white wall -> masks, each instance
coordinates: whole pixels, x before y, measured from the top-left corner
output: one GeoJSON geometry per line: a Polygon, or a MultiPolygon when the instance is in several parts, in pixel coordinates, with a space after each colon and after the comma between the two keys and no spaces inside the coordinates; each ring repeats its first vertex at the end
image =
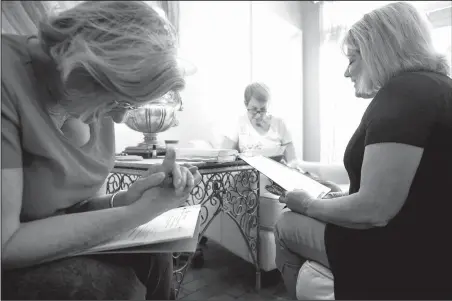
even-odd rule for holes
{"type": "MultiPolygon", "coordinates": [[[[180,146],[185,146],[188,141],[198,139],[211,140],[217,127],[227,126],[235,117],[244,112],[243,101],[243,93],[245,86],[253,80],[261,78],[257,74],[262,74],[257,67],[251,70],[251,45],[250,36],[251,24],[250,20],[251,8],[249,1],[181,1],[180,29],[181,51],[186,59],[190,60],[198,69],[197,74],[187,77],[187,87],[182,93],[184,105],[184,111],[177,113],[180,125],[158,135],[162,139],[176,139],[180,141],[180,146]]],[[[301,69],[285,67],[286,73],[275,75],[280,78],[293,78],[287,82],[289,89],[283,89],[282,85],[276,84],[275,91],[276,97],[281,94],[279,108],[276,113],[287,120],[289,128],[292,132],[299,156],[302,157],[302,94],[301,69]],[[300,111],[300,116],[292,115],[293,111],[300,111]],[[290,91],[292,97],[284,97],[290,91]]],[[[301,20],[300,3],[293,1],[280,2],[276,1],[258,1],[252,5],[260,8],[265,7],[287,21],[288,25],[296,28],[301,26],[301,20]]],[[[116,125],[116,151],[121,152],[128,146],[134,146],[141,142],[143,135],[130,129],[125,125],[116,125]]],[[[289,51],[283,52],[283,56],[291,55],[294,59],[293,66],[297,65],[296,58],[301,67],[301,53],[297,58],[294,45],[289,51]]],[[[266,60],[273,60],[277,62],[278,57],[270,57],[266,60]]],[[[259,49],[253,49],[254,53],[259,53],[259,49]]],[[[291,62],[284,62],[285,66],[289,66],[291,62]]]]}

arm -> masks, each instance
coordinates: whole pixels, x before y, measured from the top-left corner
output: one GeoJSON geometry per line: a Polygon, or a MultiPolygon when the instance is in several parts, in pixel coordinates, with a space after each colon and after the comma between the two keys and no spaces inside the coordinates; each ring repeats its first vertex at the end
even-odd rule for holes
{"type": "MultiPolygon", "coordinates": [[[[153,199],[147,198],[146,202],[150,203],[147,210],[138,210],[136,206],[129,206],[97,211],[56,216],[30,222],[20,222],[20,216],[23,198],[23,173],[22,146],[20,137],[21,129],[20,117],[12,100],[14,95],[6,89],[2,77],[1,132],[2,149],[1,154],[2,168],[1,211],[2,257],[2,268],[9,269],[31,266],[36,264],[61,258],[89,248],[105,241],[123,232],[134,228],[161,213],[164,207],[153,199]]],[[[153,187],[151,181],[143,180],[143,185],[149,183],[148,187],[153,187]]]]}
{"type": "Polygon", "coordinates": [[[369,224],[373,226],[384,226],[397,215],[403,206],[407,198],[425,148],[431,136],[431,132],[438,121],[438,114],[442,109],[439,99],[432,96],[427,87],[428,82],[423,76],[411,75],[401,76],[393,79],[380,89],[374,99],[375,105],[368,111],[363,119],[362,124],[366,128],[364,140],[365,149],[361,168],[360,187],[358,192],[351,195],[330,200],[313,200],[310,205],[307,201],[307,214],[318,219],[334,224],[348,223],[369,224]]]}
{"type": "Polygon", "coordinates": [[[368,145],[365,150],[364,158],[361,175],[361,186],[359,192],[351,195],[337,198],[331,200],[325,199],[313,199],[309,204],[306,211],[307,215],[325,222],[343,226],[360,224],[374,226],[372,227],[384,226],[400,211],[408,195],[410,187],[423,153],[422,148],[409,145],[393,143],[380,143],[378,144],[368,145]]]}
{"type": "Polygon", "coordinates": [[[3,185],[2,194],[2,260],[3,268],[8,269],[31,266],[36,264],[61,258],[96,245],[114,237],[123,232],[134,228],[158,215],[157,210],[150,215],[149,211],[141,213],[130,209],[130,207],[123,207],[97,211],[64,215],[57,216],[25,223],[21,223],[19,219],[22,203],[22,195],[23,177],[21,168],[2,169],[2,181],[3,185]]]}
{"type": "Polygon", "coordinates": [[[297,158],[295,148],[293,144],[293,142],[289,142],[286,146],[286,148],[284,152],[284,158],[288,165],[290,165],[296,163],[298,159],[297,158]]]}

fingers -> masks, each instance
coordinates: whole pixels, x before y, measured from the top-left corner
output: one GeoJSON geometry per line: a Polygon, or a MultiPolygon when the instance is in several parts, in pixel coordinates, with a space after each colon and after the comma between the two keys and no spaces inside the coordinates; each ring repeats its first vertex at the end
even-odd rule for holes
{"type": "Polygon", "coordinates": [[[201,174],[197,171],[194,174],[193,172],[194,182],[194,186],[196,186],[201,182],[202,178],[201,174]]]}
{"type": "Polygon", "coordinates": [[[285,190],[279,198],[279,202],[282,203],[286,204],[287,202],[287,193],[285,190]]]}
{"type": "Polygon", "coordinates": [[[146,177],[142,177],[140,178],[131,185],[127,192],[129,195],[138,198],[147,190],[153,187],[155,187],[161,184],[165,178],[166,174],[162,172],[158,172],[158,173],[153,174],[146,177]]]}
{"type": "Polygon", "coordinates": [[[189,166],[188,168],[189,170],[192,174],[198,171],[198,167],[196,166],[189,166]]]}
{"type": "Polygon", "coordinates": [[[170,172],[173,170],[174,166],[176,163],[176,153],[174,149],[172,148],[167,148],[166,151],[165,157],[162,163],[163,171],[166,172],[170,172]]]}
{"type": "Polygon", "coordinates": [[[191,169],[188,169],[186,182],[188,187],[189,186],[194,187],[194,178],[193,173],[189,170],[191,169]]]}
{"type": "Polygon", "coordinates": [[[171,171],[172,173],[173,186],[177,191],[182,185],[182,174],[181,169],[184,167],[182,167],[177,164],[173,164],[171,171]]]}
{"type": "Polygon", "coordinates": [[[187,174],[191,174],[189,170],[188,169],[184,167],[180,167],[179,169],[180,173],[180,180],[178,186],[174,185],[176,190],[176,193],[180,194],[181,193],[184,191],[187,185],[187,174]]]}

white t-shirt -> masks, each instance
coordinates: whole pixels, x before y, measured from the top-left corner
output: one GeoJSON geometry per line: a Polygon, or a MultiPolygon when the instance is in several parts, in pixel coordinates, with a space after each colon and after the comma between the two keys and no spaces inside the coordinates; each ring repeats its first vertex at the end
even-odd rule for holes
{"type": "MultiPolygon", "coordinates": [[[[257,132],[249,120],[248,116],[245,115],[238,118],[238,121],[229,130],[224,136],[237,143],[239,148],[239,152],[244,153],[251,151],[255,154],[260,154],[264,156],[275,156],[283,154],[287,145],[292,142],[292,138],[283,120],[275,116],[271,116],[270,126],[268,132],[263,135],[257,132]]],[[[270,180],[264,175],[260,173],[260,195],[269,198],[277,199],[279,197],[272,194],[265,189],[266,185],[270,184],[270,180]]]]}
{"type": "Polygon", "coordinates": [[[285,147],[288,143],[292,142],[292,138],[283,120],[275,116],[271,116],[270,126],[268,132],[262,135],[255,130],[247,115],[245,115],[238,118],[238,122],[224,135],[234,142],[238,143],[239,152],[243,153],[252,150],[262,151],[264,153],[280,150],[282,152],[284,151],[285,147]]]}

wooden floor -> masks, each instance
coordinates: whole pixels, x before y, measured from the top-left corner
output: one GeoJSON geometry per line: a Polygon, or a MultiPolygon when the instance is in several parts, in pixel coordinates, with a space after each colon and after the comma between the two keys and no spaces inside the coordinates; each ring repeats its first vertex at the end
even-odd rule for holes
{"type": "Polygon", "coordinates": [[[190,267],[185,276],[178,299],[185,300],[220,300],[224,301],[231,300],[287,300],[286,291],[278,273],[272,273],[263,280],[261,292],[257,293],[254,288],[255,284],[255,270],[253,265],[236,256],[212,241],[208,241],[206,246],[203,247],[204,257],[204,264],[202,268],[197,269],[190,267]]]}

